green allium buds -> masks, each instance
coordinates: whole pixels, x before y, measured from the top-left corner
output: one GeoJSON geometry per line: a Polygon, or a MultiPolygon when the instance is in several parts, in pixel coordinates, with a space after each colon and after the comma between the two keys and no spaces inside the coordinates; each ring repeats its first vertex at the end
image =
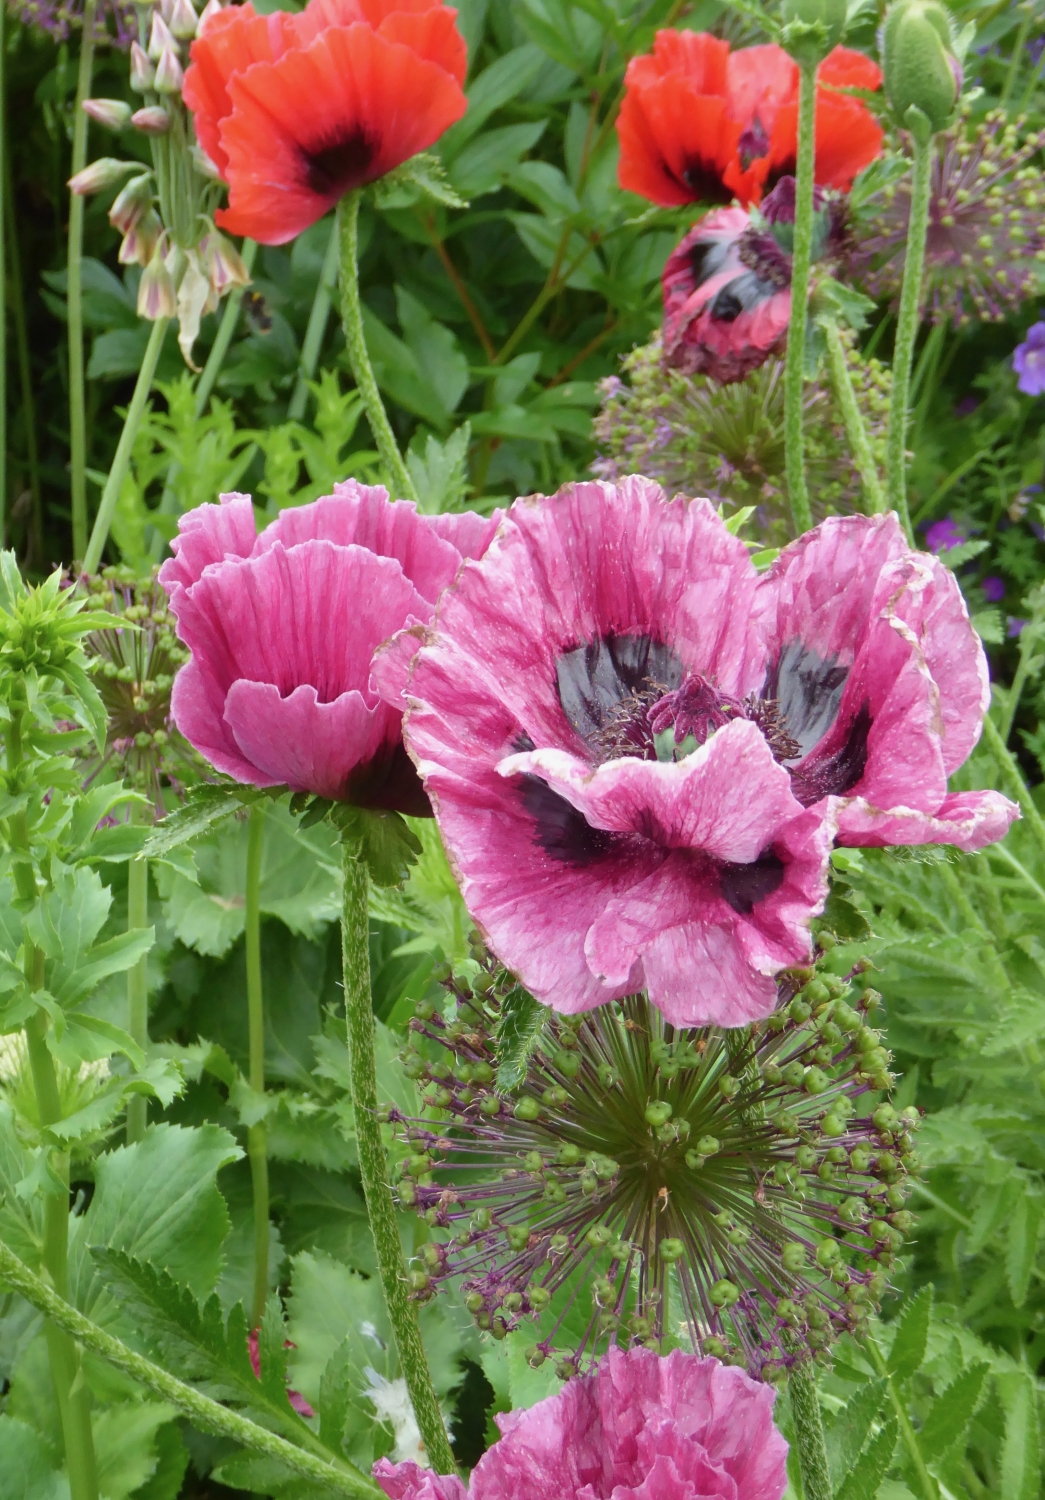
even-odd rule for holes
{"type": "Polygon", "coordinates": [[[882,31],[882,47],[885,92],[898,123],[915,129],[907,115],[913,107],[923,114],[932,132],[944,129],[951,123],[962,84],[962,66],[954,52],[955,41],[953,24],[946,8],[937,0],[894,0],[886,15],[882,31]]]}

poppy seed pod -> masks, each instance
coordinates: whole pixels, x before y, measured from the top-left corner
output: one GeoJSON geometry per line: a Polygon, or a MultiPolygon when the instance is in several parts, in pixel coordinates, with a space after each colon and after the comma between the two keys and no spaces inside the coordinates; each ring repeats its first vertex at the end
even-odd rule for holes
{"type": "Polygon", "coordinates": [[[946,9],[935,0],[895,0],[886,15],[882,33],[885,92],[897,121],[907,125],[907,113],[913,106],[924,114],[933,132],[946,128],[952,120],[962,83],[962,66],[953,51],[954,35],[952,23],[946,9]]]}
{"type": "Polygon", "coordinates": [[[783,0],[781,11],[785,26],[783,39],[786,50],[799,61],[819,62],[828,55],[841,40],[846,28],[847,14],[847,0],[783,0]]]}

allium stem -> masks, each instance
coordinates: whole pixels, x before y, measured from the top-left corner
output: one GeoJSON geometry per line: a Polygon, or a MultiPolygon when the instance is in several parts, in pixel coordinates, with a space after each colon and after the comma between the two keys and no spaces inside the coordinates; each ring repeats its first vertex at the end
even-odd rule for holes
{"type": "Polygon", "coordinates": [[[359,1166],[379,1270],[402,1371],[431,1468],[442,1474],[454,1474],[456,1467],[431,1378],[414,1302],[409,1297],[394,1204],[388,1180],[388,1166],[377,1115],[375,1033],[370,980],[368,892],[368,873],[358,845],[346,837],[343,842],[343,901],[342,928],[344,988],[353,1104],[359,1166]]]}
{"type": "Polygon", "coordinates": [[[4,544],[6,524],[7,472],[7,389],[6,385],[7,345],[6,333],[7,321],[6,289],[7,281],[5,258],[8,200],[6,188],[9,169],[6,124],[6,46],[5,31],[6,5],[0,14],[0,182],[5,190],[0,195],[0,546],[4,544]]]}
{"type": "Polygon", "coordinates": [[[313,379],[327,328],[333,293],[336,287],[340,252],[337,221],[332,226],[302,346],[299,371],[288,409],[288,419],[300,420],[305,412],[308,396],[308,383],[313,379]]]}
{"type": "Polygon", "coordinates": [[[885,496],[863,418],[854,392],[845,351],[837,325],[828,321],[824,326],[831,379],[842,415],[851,450],[864,489],[868,514],[882,513],[886,509],[885,496]]]}
{"type": "Polygon", "coordinates": [[[888,503],[898,513],[912,546],[914,542],[906,491],[906,444],[909,391],[914,348],[918,327],[929,211],[934,138],[926,122],[925,127],[912,131],[913,167],[910,214],[905,263],[895,339],[887,439],[887,481],[888,503]]]}
{"type": "MultiPolygon", "coordinates": [[[[6,249],[11,297],[10,313],[13,322],[21,391],[21,404],[25,433],[27,464],[32,505],[27,562],[39,566],[44,558],[43,517],[39,454],[36,425],[36,408],[26,319],[11,156],[0,141],[0,153],[3,157],[3,212],[7,233],[6,249]]],[[[6,403],[0,399],[0,538],[4,538],[6,526],[5,432],[6,428],[6,403]]],[[[5,331],[0,328],[0,390],[5,390],[4,355],[5,331]]],[[[0,94],[3,89],[3,19],[0,17],[0,94]]],[[[0,303],[3,296],[3,274],[5,246],[0,243],[0,303]]],[[[5,121],[2,98],[0,101],[0,137],[4,131],[5,121]]]]}
{"type": "MultiPolygon", "coordinates": [[[[73,558],[83,558],[87,543],[86,478],[86,427],[82,295],[82,265],[84,196],[72,193],[70,200],[67,258],[67,299],[70,444],[70,473],[73,558]]],[[[84,0],[77,88],[74,105],[71,175],[79,173],[86,166],[88,117],[81,106],[91,93],[97,0],[84,0]]]]}
{"type": "Polygon", "coordinates": [[[795,215],[792,258],[791,309],[785,364],[785,450],[787,487],[795,532],[800,535],[813,525],[806,480],[804,458],[803,403],[805,344],[813,238],[816,88],[816,63],[803,62],[799,65],[800,75],[795,215]]]}
{"type": "Polygon", "coordinates": [[[340,284],[342,320],[350,363],[376,445],[396,496],[417,501],[417,492],[401,454],[385,410],[371,365],[364,335],[358,273],[358,217],[362,190],[356,189],[345,195],[338,205],[337,220],[340,255],[340,284]]]}
{"type": "Polygon", "coordinates": [[[165,317],[154,322],[112,465],[103,490],[99,508],[83,560],[82,571],[89,573],[97,572],[123,482],[129,469],[134,444],[151,388],[169,322],[165,317]]]}
{"type": "Polygon", "coordinates": [[[865,1340],[865,1347],[878,1375],[885,1379],[890,1400],[897,1418],[902,1439],[918,1481],[918,1485],[924,1500],[939,1500],[939,1490],[927,1467],[905,1405],[897,1390],[886,1361],[873,1335],[869,1334],[865,1340]]]}
{"type": "MultiPolygon", "coordinates": [[[[143,955],[127,972],[128,1032],[143,1050],[148,1046],[148,997],[147,956],[143,955]]],[[[140,857],[130,860],[128,867],[127,918],[128,932],[148,926],[148,861],[140,857]]],[[[143,1139],[147,1123],[147,1098],[139,1093],[128,1098],[126,1114],[126,1140],[130,1144],[143,1139]]],[[[140,808],[131,804],[131,822],[140,822],[140,808]]]]}
{"type": "Polygon", "coordinates": [[[788,1385],[794,1422],[795,1444],[798,1452],[803,1484],[804,1500],[831,1500],[832,1492],[822,1421],[815,1377],[811,1366],[807,1363],[798,1363],[791,1369],[788,1385]]]}
{"type": "Polygon", "coordinates": [[[334,1462],[308,1452],[200,1392],[136,1352],[92,1322],[29,1270],[7,1245],[0,1241],[0,1279],[48,1318],[49,1325],[60,1331],[74,1349],[73,1340],[110,1362],[154,1394],[178,1409],[199,1429],[221,1435],[319,1485],[322,1490],[354,1500],[382,1500],[382,1490],[345,1460],[334,1462]]]}
{"type": "Polygon", "coordinates": [[[1018,801],[1024,818],[1043,855],[1045,855],[1045,822],[1038,810],[1019,765],[989,714],[984,719],[983,736],[986,744],[994,756],[1013,796],[1018,801]]]}
{"type": "MultiPolygon", "coordinates": [[[[264,830],[264,810],[254,806],[249,815],[245,897],[245,932],[249,1059],[249,1082],[254,1095],[263,1096],[265,1091],[264,1018],[260,939],[260,883],[264,830]]],[[[254,1226],[254,1271],[251,1320],[252,1329],[260,1326],[268,1293],[269,1251],[269,1193],[266,1126],[263,1118],[248,1127],[248,1156],[251,1170],[254,1226]]]]}
{"type": "MultiPolygon", "coordinates": [[[[246,287],[236,286],[227,294],[221,320],[212,346],[202,371],[195,391],[194,414],[197,420],[203,415],[224,361],[237,323],[240,308],[246,287]]],[[[240,255],[248,272],[252,271],[258,247],[256,242],[248,238],[243,240],[240,255]]]]}

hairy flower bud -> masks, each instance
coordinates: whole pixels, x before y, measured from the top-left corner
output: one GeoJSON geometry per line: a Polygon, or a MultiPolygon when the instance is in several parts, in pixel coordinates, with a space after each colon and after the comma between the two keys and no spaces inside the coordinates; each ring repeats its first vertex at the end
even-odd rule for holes
{"type": "Polygon", "coordinates": [[[110,224],[124,234],[130,231],[149,205],[151,200],[151,180],[149,174],[142,174],[128,182],[114,200],[108,215],[110,224]]]}
{"type": "Polygon", "coordinates": [[[954,30],[949,14],[939,0],[896,0],[887,12],[882,32],[885,92],[897,121],[908,125],[907,112],[913,107],[921,111],[933,132],[946,128],[952,121],[962,82],[962,67],[954,52],[954,30]]]}
{"type": "Polygon", "coordinates": [[[171,13],[169,24],[172,35],[180,41],[189,41],[196,35],[198,23],[196,13],[191,0],[175,0],[171,13]]]}
{"type": "Polygon", "coordinates": [[[73,193],[80,196],[86,196],[103,191],[116,185],[129,172],[136,169],[140,164],[136,162],[126,162],[116,159],[102,157],[93,162],[69,180],[68,186],[73,193]]]}
{"type": "Polygon", "coordinates": [[[158,11],[154,11],[153,15],[148,48],[148,56],[155,63],[159,63],[165,48],[170,47],[176,50],[176,43],[165,21],[158,11]]]}
{"type": "Polygon", "coordinates": [[[171,96],[180,94],[184,83],[184,73],[173,44],[165,47],[159,60],[156,72],[155,88],[159,93],[171,96]]]}
{"type": "Polygon", "coordinates": [[[137,316],[153,321],[174,316],[177,309],[177,298],[172,278],[168,270],[162,244],[158,246],[140,278],[137,303],[137,316]]]}
{"type": "Polygon", "coordinates": [[[143,94],[152,88],[155,80],[155,66],[144,50],[136,40],[131,43],[130,62],[130,86],[135,92],[143,94]]]}
{"type": "Polygon", "coordinates": [[[799,61],[819,62],[824,59],[841,40],[846,28],[847,12],[847,0],[782,0],[782,17],[785,23],[783,39],[786,50],[799,61]]]}
{"type": "Polygon", "coordinates": [[[112,99],[85,99],[81,105],[85,113],[92,119],[110,130],[117,131],[124,129],[131,120],[131,107],[123,101],[112,99]]]}
{"type": "Polygon", "coordinates": [[[131,124],[138,130],[148,135],[158,136],[169,132],[171,124],[171,118],[167,110],[160,106],[147,106],[135,112],[131,117],[131,124]]]}

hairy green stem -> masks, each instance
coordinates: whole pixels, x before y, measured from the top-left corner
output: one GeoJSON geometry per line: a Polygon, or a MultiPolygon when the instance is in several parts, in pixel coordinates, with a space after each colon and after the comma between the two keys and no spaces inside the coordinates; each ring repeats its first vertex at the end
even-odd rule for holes
{"type": "Polygon", "coordinates": [[[809,1363],[798,1363],[791,1369],[788,1385],[794,1422],[795,1444],[798,1451],[805,1500],[831,1500],[832,1491],[815,1375],[809,1363]]]}
{"type": "Polygon", "coordinates": [[[831,379],[842,415],[852,455],[861,479],[869,514],[876,514],[885,511],[885,496],[863,418],[855,394],[850,375],[846,354],[837,325],[828,321],[824,326],[831,379]]]}
{"type": "Polygon", "coordinates": [[[1007,746],[998,729],[988,713],[984,721],[983,734],[984,741],[995,757],[1012,794],[1019,804],[1024,818],[1042,854],[1045,855],[1045,822],[1038,810],[1018,763],[1007,746]]]}
{"type": "Polygon", "coordinates": [[[887,502],[898,514],[910,541],[914,541],[908,505],[906,483],[906,446],[909,392],[914,349],[918,328],[929,210],[934,139],[927,121],[912,129],[913,158],[911,204],[903,279],[894,348],[887,440],[887,502]]]}
{"type": "MultiPolygon", "coordinates": [[[[23,287],[14,193],[11,154],[0,141],[0,152],[3,156],[4,203],[2,211],[6,220],[7,238],[6,246],[11,294],[11,316],[13,322],[24,420],[29,486],[32,503],[32,517],[29,529],[28,563],[40,567],[44,561],[43,509],[35,403],[23,287]]],[[[6,514],[6,485],[3,478],[4,444],[0,439],[0,542],[4,534],[6,514]]],[[[0,17],[0,92],[3,87],[3,21],[0,17]]],[[[0,286],[3,281],[4,248],[0,245],[0,286]]],[[[0,329],[0,368],[3,364],[4,333],[0,329]]],[[[3,104],[0,98],[0,137],[4,130],[3,104]]],[[[6,414],[0,409],[0,436],[6,424],[6,414]]],[[[0,372],[0,386],[5,378],[0,372]]]]}
{"type": "Polygon", "coordinates": [[[358,273],[358,218],[362,189],[354,189],[342,198],[337,208],[337,230],[339,241],[341,313],[349,360],[375,442],[394,492],[399,497],[416,501],[418,497],[414,484],[401,454],[381,398],[368,354],[364,335],[358,273]]]}
{"type": "Polygon", "coordinates": [[[84,573],[97,572],[123,482],[129,469],[134,444],[151,388],[169,322],[166,317],[154,322],[112,465],[105,484],[95,522],[82,564],[84,573]]]}
{"type": "Polygon", "coordinates": [[[924,1500],[939,1500],[939,1491],[935,1481],[929,1472],[919,1446],[916,1433],[890,1372],[886,1361],[873,1335],[868,1334],[865,1340],[865,1347],[878,1375],[885,1379],[890,1400],[897,1418],[903,1442],[918,1480],[918,1485],[924,1500]]]}
{"type": "Polygon", "coordinates": [[[0,1241],[0,1280],[36,1308],[65,1335],[110,1362],[161,1399],[178,1408],[197,1428],[225,1437],[280,1464],[299,1475],[348,1500],[382,1500],[382,1490],[347,1461],[333,1463],[309,1453],[205,1395],[131,1349],[88,1319],[29,1270],[7,1245],[0,1241]]]}
{"type": "MultiPolygon", "coordinates": [[[[259,1096],[265,1095],[264,1013],[260,939],[260,884],[264,829],[264,810],[256,805],[249,814],[245,898],[246,983],[248,1012],[249,1080],[252,1091],[259,1096]]],[[[254,1230],[254,1271],[251,1318],[252,1329],[259,1327],[263,1318],[268,1291],[269,1255],[269,1192],[266,1125],[263,1119],[248,1127],[248,1153],[252,1183],[254,1230]]]]}
{"type": "Polygon", "coordinates": [[[288,419],[300,420],[305,412],[308,396],[308,383],[313,379],[327,328],[333,294],[336,289],[339,259],[339,242],[338,227],[336,221],[332,227],[302,346],[299,371],[288,409],[288,419]]]}
{"type": "MultiPolygon", "coordinates": [[[[224,361],[237,323],[240,308],[246,288],[242,286],[236,286],[226,296],[225,305],[216,335],[195,390],[194,413],[197,420],[203,415],[224,361]]],[[[257,242],[244,238],[240,251],[241,257],[248,272],[252,271],[258,248],[257,242]]]]}
{"type": "MultiPolygon", "coordinates": [[[[6,43],[5,30],[6,6],[0,6],[4,13],[0,15],[0,179],[5,189],[0,199],[0,546],[4,545],[7,510],[7,384],[6,380],[7,360],[7,276],[5,263],[7,220],[10,211],[7,184],[10,169],[6,119],[6,43]]],[[[14,225],[12,221],[10,228],[13,237],[14,225]]]]}
{"type": "MultiPolygon", "coordinates": [[[[127,972],[128,1033],[144,1051],[148,1045],[148,1001],[147,956],[143,955],[127,972]]],[[[143,856],[128,861],[127,922],[128,932],[148,926],[148,862],[143,856]]],[[[128,1145],[141,1140],[146,1130],[148,1106],[147,1097],[134,1093],[128,1100],[126,1111],[126,1138],[128,1145]]],[[[131,803],[131,823],[140,822],[140,808],[131,803]]]]}
{"type": "MultiPolygon", "coordinates": [[[[73,558],[82,559],[87,543],[86,476],[86,424],[82,295],[82,269],[84,197],[72,193],[69,214],[67,260],[67,304],[70,444],[70,474],[73,558]]],[[[88,118],[82,107],[91,90],[97,0],[84,0],[79,65],[74,110],[71,176],[85,169],[87,154],[88,118]]]]}
{"type": "Polygon", "coordinates": [[[378,1118],[374,1023],[370,979],[369,950],[368,873],[358,845],[346,837],[343,842],[343,901],[342,928],[344,988],[353,1106],[359,1166],[378,1265],[402,1371],[430,1465],[441,1474],[454,1474],[455,1463],[432,1382],[418,1322],[416,1304],[409,1298],[401,1245],[378,1118]]]}
{"type": "Polygon", "coordinates": [[[813,234],[816,94],[816,63],[800,62],[800,82],[791,291],[792,302],[786,352],[785,375],[785,468],[789,499],[795,532],[800,535],[812,526],[812,517],[805,474],[803,416],[803,397],[806,331],[813,234]]]}

